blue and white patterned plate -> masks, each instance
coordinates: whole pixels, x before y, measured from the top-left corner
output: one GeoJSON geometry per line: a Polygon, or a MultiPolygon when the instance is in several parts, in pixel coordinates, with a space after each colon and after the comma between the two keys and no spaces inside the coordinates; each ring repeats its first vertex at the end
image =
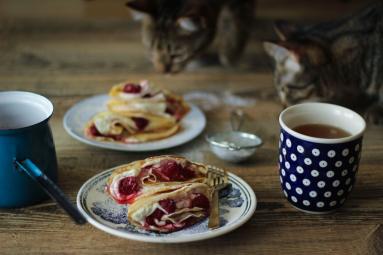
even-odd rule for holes
{"type": "Polygon", "coordinates": [[[181,120],[181,130],[175,134],[167,138],[155,141],[136,144],[128,144],[98,141],[87,138],[84,134],[84,128],[85,126],[93,116],[99,112],[107,110],[106,104],[109,99],[108,95],[104,94],[102,95],[98,95],[82,100],[70,108],[66,113],[63,120],[63,124],[66,131],[74,138],[84,143],[94,146],[109,149],[124,151],[153,151],[170,148],[183,144],[195,138],[202,132],[206,125],[206,119],[202,111],[196,106],[190,103],[189,104],[191,108],[190,112],[181,120]]]}
{"type": "Polygon", "coordinates": [[[256,208],[257,202],[256,197],[251,187],[239,177],[229,172],[229,186],[220,192],[220,227],[211,231],[207,226],[207,219],[188,228],[175,232],[166,234],[162,233],[155,233],[136,229],[135,227],[128,222],[126,214],[128,209],[126,205],[119,205],[104,192],[107,179],[116,168],[112,168],[97,175],[88,180],[80,189],[77,196],[77,207],[90,224],[101,230],[116,236],[138,241],[158,243],[176,243],[189,242],[207,239],[222,235],[231,231],[239,227],[251,218],[256,208]]]}

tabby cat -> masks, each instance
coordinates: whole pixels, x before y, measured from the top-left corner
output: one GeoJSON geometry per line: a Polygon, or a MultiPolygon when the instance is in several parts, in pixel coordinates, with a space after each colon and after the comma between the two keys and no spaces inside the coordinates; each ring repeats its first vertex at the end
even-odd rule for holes
{"type": "Polygon", "coordinates": [[[286,106],[305,101],[320,101],[337,103],[349,106],[366,101],[368,106],[365,115],[368,121],[377,124],[383,124],[383,3],[377,3],[368,7],[357,14],[337,21],[302,27],[284,22],[276,22],[275,29],[281,41],[275,42],[265,42],[264,47],[267,53],[275,60],[274,79],[281,101],[286,106]]]}
{"type": "Polygon", "coordinates": [[[255,0],[131,0],[126,5],[133,10],[143,14],[142,39],[145,46],[149,50],[150,58],[156,70],[163,72],[178,72],[182,70],[188,62],[204,51],[212,42],[216,34],[218,35],[218,51],[220,62],[225,66],[234,64],[242,52],[248,39],[254,10],[255,0]]]}

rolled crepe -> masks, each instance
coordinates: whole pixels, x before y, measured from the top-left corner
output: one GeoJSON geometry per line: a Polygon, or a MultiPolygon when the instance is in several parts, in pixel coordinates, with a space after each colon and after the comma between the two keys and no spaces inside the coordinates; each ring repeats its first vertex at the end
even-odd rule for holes
{"type": "Polygon", "coordinates": [[[160,89],[151,84],[146,81],[142,81],[138,84],[128,83],[126,82],[118,84],[112,87],[109,94],[111,98],[108,102],[108,109],[113,112],[122,113],[145,113],[154,115],[170,117],[174,118],[178,121],[184,117],[189,110],[189,107],[182,97],[164,89],[160,89]],[[132,88],[127,90],[126,86],[132,88]]]}
{"type": "Polygon", "coordinates": [[[211,194],[212,192],[208,185],[201,183],[188,183],[188,184],[168,186],[165,190],[141,197],[134,203],[128,207],[128,219],[130,223],[142,229],[159,232],[173,232],[190,226],[204,219],[209,215],[210,211],[211,194]]]}
{"type": "Polygon", "coordinates": [[[176,133],[180,129],[180,125],[176,122],[174,118],[170,118],[147,114],[139,113],[131,113],[119,114],[111,112],[102,112],[95,115],[85,128],[85,135],[90,138],[101,141],[115,141],[125,143],[138,143],[161,139],[168,137],[176,133]]]}
{"type": "Polygon", "coordinates": [[[183,183],[201,183],[205,182],[207,169],[204,165],[191,162],[182,157],[169,155],[167,156],[161,156],[151,157],[144,160],[140,160],[118,167],[111,175],[108,179],[106,190],[115,201],[121,204],[131,204],[140,197],[150,195],[165,190],[170,186],[179,185],[183,183]]]}

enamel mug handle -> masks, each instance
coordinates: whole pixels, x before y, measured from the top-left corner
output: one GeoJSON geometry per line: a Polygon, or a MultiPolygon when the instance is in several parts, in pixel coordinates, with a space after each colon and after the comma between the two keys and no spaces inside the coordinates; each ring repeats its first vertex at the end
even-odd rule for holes
{"type": "Polygon", "coordinates": [[[82,224],[86,223],[86,219],[82,215],[58,186],[46,175],[30,160],[26,159],[27,160],[19,161],[15,160],[16,166],[25,172],[43,188],[47,194],[59,204],[72,218],[77,224],[82,224]]]}

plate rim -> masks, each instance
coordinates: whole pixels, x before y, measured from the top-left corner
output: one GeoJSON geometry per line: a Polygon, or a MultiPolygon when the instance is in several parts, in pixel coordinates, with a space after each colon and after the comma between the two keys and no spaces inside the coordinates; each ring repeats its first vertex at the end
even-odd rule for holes
{"type": "MultiPolygon", "coordinates": [[[[202,123],[199,131],[183,141],[170,146],[157,147],[140,149],[125,147],[127,148],[119,147],[114,147],[113,143],[102,142],[88,139],[84,137],[80,136],[74,132],[70,126],[68,126],[68,119],[74,110],[75,107],[79,104],[84,102],[90,100],[100,97],[108,96],[108,94],[97,94],[83,99],[77,102],[70,107],[65,113],[63,119],[63,125],[64,129],[71,137],[80,142],[94,147],[118,151],[133,152],[142,152],[157,151],[161,150],[170,149],[184,144],[193,140],[201,134],[205,130],[207,122],[206,117],[202,110],[196,105],[190,102],[187,102],[192,110],[197,112],[202,116],[201,121],[202,123]]],[[[166,138],[158,140],[158,141],[165,140],[173,136],[171,136],[166,138]]],[[[134,146],[134,144],[129,144],[130,146],[134,146]]],[[[144,142],[139,144],[145,144],[144,142]]],[[[155,143],[156,141],[151,141],[155,143]]]]}
{"type": "Polygon", "coordinates": [[[244,224],[249,221],[254,214],[257,206],[257,198],[254,191],[247,182],[246,182],[240,177],[230,172],[228,172],[229,177],[231,177],[241,183],[248,192],[251,200],[250,207],[246,215],[241,216],[233,223],[216,229],[210,230],[206,232],[195,234],[191,236],[184,236],[171,238],[164,236],[159,237],[140,235],[134,234],[113,229],[99,222],[91,217],[84,209],[81,205],[81,199],[85,191],[85,187],[87,187],[93,180],[102,175],[111,172],[121,166],[117,166],[112,168],[105,170],[95,175],[90,178],[82,185],[77,194],[76,199],[76,204],[78,209],[85,218],[89,224],[96,228],[114,236],[122,238],[141,242],[154,243],[183,243],[199,241],[205,240],[223,235],[232,231],[240,227],[244,224]]]}

